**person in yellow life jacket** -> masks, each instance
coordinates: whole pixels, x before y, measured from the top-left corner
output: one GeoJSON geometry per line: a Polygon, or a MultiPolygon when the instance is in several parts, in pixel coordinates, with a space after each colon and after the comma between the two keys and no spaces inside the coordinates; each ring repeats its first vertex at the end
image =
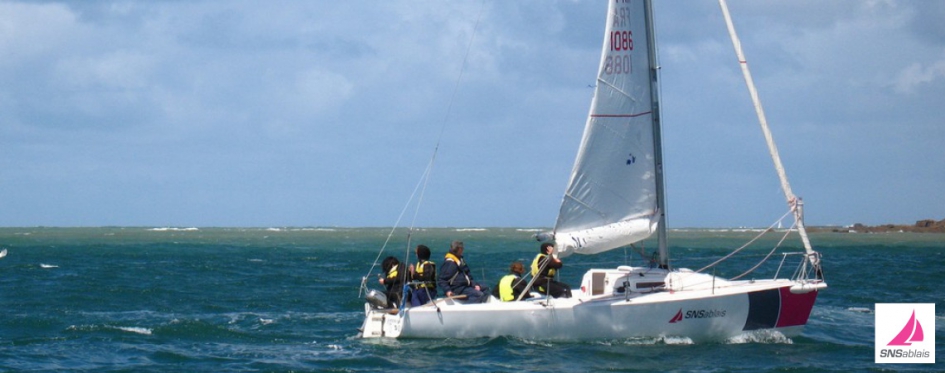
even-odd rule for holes
{"type": "Polygon", "coordinates": [[[446,297],[451,297],[465,295],[465,303],[481,303],[487,301],[489,297],[487,292],[483,291],[483,287],[473,279],[471,272],[463,257],[464,245],[462,241],[453,241],[450,246],[450,250],[446,255],[437,278],[437,287],[443,289],[446,297]]]}
{"type": "Polygon", "coordinates": [[[415,252],[417,256],[418,262],[415,267],[412,263],[409,267],[410,278],[413,283],[410,300],[412,306],[419,306],[428,303],[437,296],[436,279],[436,265],[430,261],[431,251],[426,245],[418,245],[415,252]]]}
{"type": "Polygon", "coordinates": [[[406,281],[407,272],[403,266],[396,257],[388,256],[382,263],[382,268],[384,275],[379,279],[379,283],[386,286],[386,295],[388,303],[388,308],[398,308],[401,302],[403,295],[403,288],[406,281]]]}
{"type": "Polygon", "coordinates": [[[541,244],[539,253],[534,259],[531,265],[531,275],[535,277],[534,286],[541,293],[557,298],[571,298],[571,288],[566,284],[555,280],[554,278],[558,271],[563,267],[563,263],[554,253],[554,244],[546,242],[541,244]]]}
{"type": "Polygon", "coordinates": [[[522,299],[529,299],[531,296],[527,291],[528,282],[522,279],[521,275],[524,274],[524,267],[521,262],[516,261],[511,264],[509,273],[505,276],[501,278],[493,293],[494,296],[502,301],[514,301],[518,299],[520,294],[525,293],[522,299]]]}

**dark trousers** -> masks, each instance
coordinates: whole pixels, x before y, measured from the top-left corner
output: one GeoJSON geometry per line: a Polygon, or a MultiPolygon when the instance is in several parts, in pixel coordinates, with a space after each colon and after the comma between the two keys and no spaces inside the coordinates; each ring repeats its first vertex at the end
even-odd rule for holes
{"type": "MultiPolygon", "coordinates": [[[[454,296],[461,295],[466,295],[465,303],[480,303],[485,302],[488,298],[488,293],[478,290],[473,287],[469,286],[463,286],[457,288],[453,290],[454,296]]],[[[481,287],[481,289],[486,290],[486,289],[481,287]]]]}
{"type": "Polygon", "coordinates": [[[437,296],[435,288],[431,289],[427,288],[419,287],[411,290],[411,305],[415,307],[423,305],[428,303],[437,296]]]}
{"type": "Polygon", "coordinates": [[[539,292],[556,298],[571,298],[571,288],[567,284],[545,278],[537,280],[535,284],[537,287],[539,292]]]}
{"type": "Polygon", "coordinates": [[[387,296],[388,304],[388,308],[400,308],[401,301],[403,294],[403,287],[394,287],[386,294],[387,296]]]}

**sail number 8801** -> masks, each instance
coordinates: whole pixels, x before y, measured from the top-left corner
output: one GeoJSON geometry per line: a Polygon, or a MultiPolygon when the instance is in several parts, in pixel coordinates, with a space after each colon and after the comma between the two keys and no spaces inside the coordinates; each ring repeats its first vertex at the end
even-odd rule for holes
{"type": "Polygon", "coordinates": [[[632,72],[631,55],[627,54],[623,54],[621,55],[609,55],[605,58],[604,65],[604,73],[608,75],[615,74],[631,74],[632,72]]]}

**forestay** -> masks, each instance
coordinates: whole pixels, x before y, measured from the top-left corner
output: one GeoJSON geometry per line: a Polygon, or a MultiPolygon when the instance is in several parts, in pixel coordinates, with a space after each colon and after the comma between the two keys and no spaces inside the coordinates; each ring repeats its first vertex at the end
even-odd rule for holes
{"type": "Polygon", "coordinates": [[[627,245],[647,238],[657,229],[659,216],[657,174],[659,141],[654,89],[651,79],[654,61],[649,55],[651,35],[646,16],[646,10],[644,1],[610,0],[605,37],[595,93],[587,120],[583,137],[560,210],[554,233],[560,256],[566,256],[572,253],[592,254],[627,245]]]}

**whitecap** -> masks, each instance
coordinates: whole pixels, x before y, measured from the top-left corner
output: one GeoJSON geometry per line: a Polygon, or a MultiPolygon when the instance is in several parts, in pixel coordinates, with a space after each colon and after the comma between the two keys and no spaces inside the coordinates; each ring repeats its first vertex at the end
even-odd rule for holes
{"type": "Polygon", "coordinates": [[[661,342],[662,342],[668,345],[693,345],[694,341],[689,337],[669,336],[665,336],[661,338],[661,342]]]}
{"type": "Polygon", "coordinates": [[[152,330],[147,328],[139,327],[113,327],[113,328],[124,331],[139,334],[146,335],[150,335],[152,334],[152,330]]]}
{"type": "Polygon", "coordinates": [[[58,265],[54,265],[50,264],[40,263],[40,267],[45,269],[58,268],[60,267],[58,265]]]}
{"type": "Polygon", "coordinates": [[[726,342],[732,344],[758,343],[767,344],[793,344],[793,340],[792,340],[779,331],[767,329],[750,331],[728,339],[726,342]]]}

